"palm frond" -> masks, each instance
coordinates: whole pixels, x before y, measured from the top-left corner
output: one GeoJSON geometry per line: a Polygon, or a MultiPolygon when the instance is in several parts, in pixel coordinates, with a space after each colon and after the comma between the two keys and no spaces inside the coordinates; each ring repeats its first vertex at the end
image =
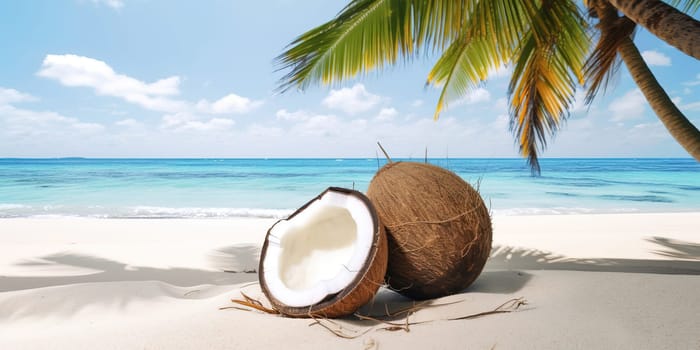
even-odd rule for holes
{"type": "Polygon", "coordinates": [[[586,5],[590,7],[592,14],[598,18],[598,22],[596,25],[598,36],[598,41],[592,52],[586,62],[584,70],[588,86],[585,101],[586,104],[591,104],[601,88],[605,91],[607,87],[616,75],[619,70],[621,62],[620,58],[618,54],[618,49],[624,40],[628,38],[634,34],[635,27],[635,23],[625,17],[619,17],[616,9],[604,0],[589,0],[586,5]]]}
{"type": "Polygon", "coordinates": [[[530,0],[491,0],[476,2],[467,17],[465,32],[447,48],[430,72],[427,83],[443,87],[435,111],[435,119],[449,102],[462,97],[487,78],[488,71],[510,61],[515,65],[509,91],[511,102],[511,130],[516,134],[522,156],[527,157],[534,173],[539,173],[538,151],[546,146],[547,137],[554,134],[559,128],[573,102],[576,86],[584,82],[583,70],[584,62],[590,42],[587,32],[587,24],[576,5],[571,2],[549,0],[534,2],[530,0]]]}
{"type": "Polygon", "coordinates": [[[430,84],[443,87],[434,112],[434,119],[438,119],[440,113],[449,102],[464,96],[473,88],[486,79],[490,69],[499,67],[501,62],[493,53],[494,49],[492,44],[483,38],[479,37],[469,40],[465,37],[453,41],[433,67],[428,77],[426,84],[430,84]]]}
{"type": "Polygon", "coordinates": [[[342,10],[336,18],[303,34],[293,41],[285,52],[276,58],[282,69],[292,69],[280,80],[280,89],[284,91],[292,87],[306,88],[311,82],[320,81],[327,83],[337,80],[342,80],[355,75],[359,72],[377,67],[381,68],[385,61],[395,61],[400,52],[412,50],[412,38],[405,36],[410,24],[405,13],[411,10],[404,6],[392,9],[390,0],[361,0],[352,2],[342,10]],[[403,11],[403,16],[398,14],[403,11]]]}
{"type": "Polygon", "coordinates": [[[516,135],[522,156],[526,156],[534,174],[539,172],[538,150],[546,147],[547,137],[556,133],[565,119],[573,103],[576,86],[583,82],[583,67],[589,43],[589,38],[586,32],[586,25],[576,5],[570,2],[549,0],[543,1],[539,8],[527,10],[532,12],[531,24],[515,54],[514,69],[509,88],[509,93],[511,100],[511,129],[516,135]]]}
{"type": "Polygon", "coordinates": [[[470,11],[466,14],[466,21],[462,31],[444,52],[429,73],[426,85],[443,86],[435,109],[434,118],[436,119],[449,102],[461,98],[487,78],[489,70],[496,69],[509,61],[520,39],[521,34],[527,26],[527,16],[522,16],[527,5],[531,0],[491,0],[487,1],[476,1],[466,4],[465,9],[470,11]]]}
{"type": "Polygon", "coordinates": [[[395,63],[401,57],[410,60],[423,46],[431,46],[435,49],[444,48],[462,29],[464,17],[464,9],[468,4],[468,0],[452,1],[428,0],[354,0],[343,9],[334,19],[307,32],[296,38],[282,54],[275,59],[281,70],[291,70],[279,81],[279,90],[284,91],[294,87],[304,90],[311,83],[331,84],[395,63]]]}
{"type": "Polygon", "coordinates": [[[533,1],[513,0],[490,0],[486,1],[482,0],[477,2],[473,7],[473,11],[469,14],[468,37],[481,37],[491,42],[491,45],[495,46],[500,60],[507,61],[512,58],[513,51],[520,41],[524,33],[530,24],[533,1]]]}
{"type": "Polygon", "coordinates": [[[546,139],[558,129],[572,103],[576,85],[583,82],[583,65],[590,42],[587,32],[587,22],[583,19],[574,1],[543,0],[353,0],[334,19],[299,36],[276,60],[281,69],[290,71],[280,80],[279,89],[284,91],[293,87],[303,89],[313,83],[332,84],[397,62],[400,58],[411,59],[421,50],[444,51],[428,76],[427,84],[442,85],[442,91],[435,112],[436,118],[448,102],[463,96],[487,78],[488,71],[508,63],[513,64],[514,70],[509,89],[511,101],[511,127],[518,139],[521,153],[528,158],[534,172],[539,172],[537,152],[546,146],[546,139]]]}
{"type": "Polygon", "coordinates": [[[673,6],[679,7],[681,11],[691,15],[698,11],[699,8],[700,10],[700,0],[672,0],[668,3],[673,6]]]}
{"type": "Polygon", "coordinates": [[[444,49],[454,40],[460,35],[465,25],[466,15],[474,5],[475,0],[454,0],[450,1],[440,0],[403,0],[411,4],[415,43],[417,48],[421,48],[425,46],[430,46],[434,49],[444,49]]]}

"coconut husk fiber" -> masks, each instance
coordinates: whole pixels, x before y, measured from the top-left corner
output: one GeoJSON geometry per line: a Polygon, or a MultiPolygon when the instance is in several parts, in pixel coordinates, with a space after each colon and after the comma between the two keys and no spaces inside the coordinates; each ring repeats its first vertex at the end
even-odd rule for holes
{"type": "Polygon", "coordinates": [[[489,213],[479,193],[455,173],[433,165],[409,162],[393,162],[380,169],[370,183],[367,194],[374,205],[381,221],[386,227],[389,251],[386,283],[397,292],[415,299],[425,299],[441,297],[459,292],[469,286],[480,274],[490,253],[492,241],[492,227],[489,213]]]}

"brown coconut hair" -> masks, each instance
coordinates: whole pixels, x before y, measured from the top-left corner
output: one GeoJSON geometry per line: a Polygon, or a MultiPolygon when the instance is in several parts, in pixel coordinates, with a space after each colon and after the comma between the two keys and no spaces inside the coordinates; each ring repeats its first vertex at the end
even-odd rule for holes
{"type": "Polygon", "coordinates": [[[370,183],[367,195],[374,204],[382,222],[386,227],[389,250],[389,255],[386,281],[389,287],[404,295],[417,299],[429,299],[457,293],[468,287],[480,274],[490,253],[492,241],[492,228],[490,215],[479,193],[459,176],[449,170],[429,164],[409,162],[393,162],[380,169],[370,183]]]}

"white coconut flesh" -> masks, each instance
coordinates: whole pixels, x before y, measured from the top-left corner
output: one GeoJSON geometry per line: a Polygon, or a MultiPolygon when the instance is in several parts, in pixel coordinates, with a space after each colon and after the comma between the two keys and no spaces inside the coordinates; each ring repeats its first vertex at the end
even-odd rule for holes
{"type": "Polygon", "coordinates": [[[268,238],[268,248],[263,262],[264,278],[270,293],[281,302],[292,307],[301,307],[313,305],[349,286],[363,270],[365,262],[372,248],[375,228],[370,210],[365,202],[353,195],[339,192],[327,191],[318,199],[310,203],[304,210],[287,220],[280,221],[271,228],[268,238]]]}

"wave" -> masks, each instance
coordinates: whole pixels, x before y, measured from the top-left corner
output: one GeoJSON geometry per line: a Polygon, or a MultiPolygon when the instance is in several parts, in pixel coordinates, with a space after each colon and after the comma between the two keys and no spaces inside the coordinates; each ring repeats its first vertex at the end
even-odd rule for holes
{"type": "Polygon", "coordinates": [[[181,207],[135,206],[129,207],[109,208],[101,206],[79,207],[53,206],[31,206],[15,204],[0,204],[0,218],[48,218],[71,217],[106,218],[145,218],[149,219],[168,218],[264,218],[279,219],[287,217],[294,211],[290,209],[239,208],[217,208],[181,207]]]}
{"type": "Polygon", "coordinates": [[[13,210],[29,208],[29,206],[20,204],[6,203],[0,203],[0,211],[7,210],[13,210]]]}
{"type": "MultiPolygon", "coordinates": [[[[217,218],[239,217],[262,218],[272,218],[277,219],[284,218],[290,215],[294,211],[287,209],[273,209],[251,208],[206,208],[192,207],[178,208],[162,207],[141,206],[131,208],[130,212],[120,217],[137,218],[217,218]]],[[[115,218],[120,216],[111,216],[115,218]]]]}
{"type": "Polygon", "coordinates": [[[675,203],[672,199],[666,197],[655,195],[600,195],[599,198],[607,200],[620,201],[644,202],[657,203],[675,203]]]}
{"type": "MultiPolygon", "coordinates": [[[[35,207],[16,204],[0,204],[0,218],[87,218],[110,219],[211,219],[244,218],[281,219],[288,217],[294,210],[290,209],[230,208],[170,207],[140,206],[117,208],[108,208],[97,206],[78,209],[74,207],[52,206],[35,207]]],[[[664,210],[657,208],[597,208],[575,207],[518,207],[493,209],[491,211],[494,216],[560,215],[591,214],[615,214],[661,212],[677,212],[698,211],[693,208],[679,208],[664,210]]]]}
{"type": "Polygon", "coordinates": [[[642,212],[642,209],[630,208],[608,208],[604,209],[576,207],[563,207],[541,208],[532,207],[528,208],[517,208],[497,209],[493,209],[492,213],[497,216],[503,216],[548,215],[586,214],[592,214],[615,213],[619,214],[624,213],[635,213],[642,212]]]}

